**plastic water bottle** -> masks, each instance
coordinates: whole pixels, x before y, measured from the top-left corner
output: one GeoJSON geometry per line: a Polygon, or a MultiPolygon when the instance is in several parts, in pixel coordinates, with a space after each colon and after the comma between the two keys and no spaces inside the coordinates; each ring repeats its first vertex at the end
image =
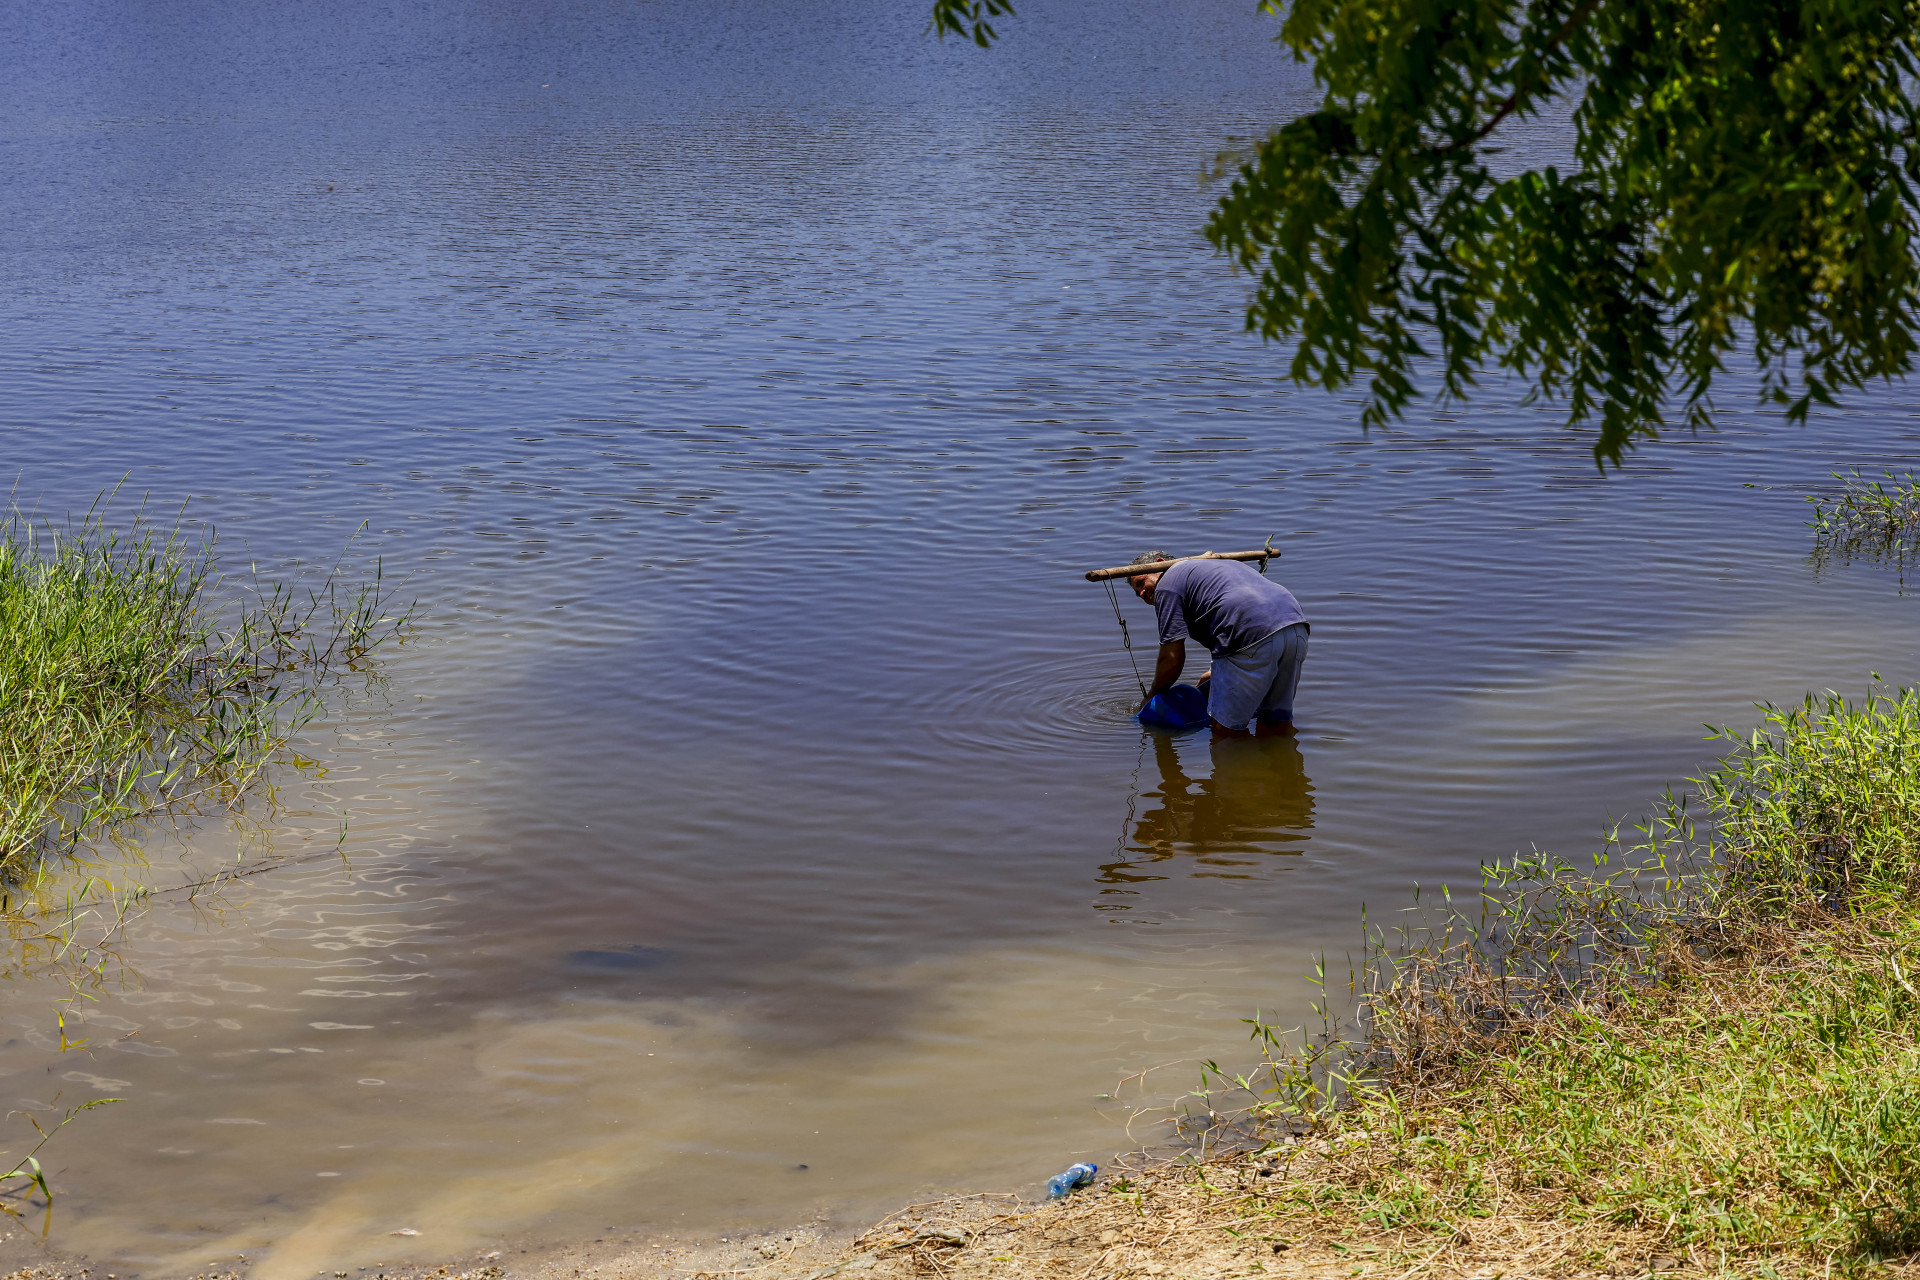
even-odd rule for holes
{"type": "Polygon", "coordinates": [[[1048,1195],[1050,1199],[1064,1198],[1076,1188],[1091,1184],[1097,1172],[1098,1166],[1088,1162],[1078,1162],[1047,1180],[1048,1195]]]}

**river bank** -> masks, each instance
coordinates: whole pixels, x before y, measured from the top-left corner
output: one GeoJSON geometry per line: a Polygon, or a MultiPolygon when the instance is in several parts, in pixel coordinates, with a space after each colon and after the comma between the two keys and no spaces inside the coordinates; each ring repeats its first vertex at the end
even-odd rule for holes
{"type": "MultiPolygon", "coordinates": [[[[1792,1251],[1736,1263],[1709,1250],[1679,1246],[1658,1228],[1569,1217],[1553,1199],[1517,1195],[1466,1230],[1388,1229],[1356,1216],[1301,1206],[1300,1189],[1345,1172],[1338,1143],[1309,1142],[1290,1160],[1244,1151],[1198,1164],[1166,1162],[1120,1189],[1109,1183],[1064,1202],[1016,1201],[1004,1196],[960,1196],[904,1210],[855,1235],[821,1220],[720,1240],[611,1240],[490,1250],[474,1258],[349,1269],[352,1280],[690,1280],[742,1276],[773,1280],[922,1280],[926,1278],[1128,1277],[1179,1278],[1278,1277],[1479,1280],[1527,1276],[1596,1280],[1654,1276],[1906,1276],[1920,1271],[1909,1258],[1843,1260],[1792,1251]]],[[[1,1248],[7,1280],[125,1280],[133,1273],[1,1248]]],[[[194,1271],[186,1280],[248,1280],[249,1262],[194,1271]]]]}

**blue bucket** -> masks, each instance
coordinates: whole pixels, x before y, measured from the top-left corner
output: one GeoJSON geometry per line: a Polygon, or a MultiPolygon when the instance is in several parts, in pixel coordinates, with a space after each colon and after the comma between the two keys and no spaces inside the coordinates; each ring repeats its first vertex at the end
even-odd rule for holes
{"type": "Polygon", "coordinates": [[[1207,694],[1193,685],[1178,684],[1150,699],[1137,715],[1139,722],[1145,725],[1176,730],[1187,730],[1205,726],[1209,723],[1207,694]]]}

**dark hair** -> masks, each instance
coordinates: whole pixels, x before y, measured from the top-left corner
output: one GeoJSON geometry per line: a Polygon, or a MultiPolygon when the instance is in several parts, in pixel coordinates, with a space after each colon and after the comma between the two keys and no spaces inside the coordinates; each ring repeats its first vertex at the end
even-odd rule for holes
{"type": "Polygon", "coordinates": [[[1158,550],[1151,550],[1139,554],[1129,562],[1130,566],[1173,560],[1175,558],[1169,552],[1158,550]]]}

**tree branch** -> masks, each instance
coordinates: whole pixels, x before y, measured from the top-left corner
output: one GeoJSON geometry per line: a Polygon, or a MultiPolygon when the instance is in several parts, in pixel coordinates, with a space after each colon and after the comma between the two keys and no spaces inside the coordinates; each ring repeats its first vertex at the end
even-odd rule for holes
{"type": "MultiPolygon", "coordinates": [[[[1472,135],[1436,149],[1433,154],[1443,155],[1475,145],[1495,129],[1519,106],[1522,99],[1534,87],[1529,83],[1522,83],[1504,100],[1490,119],[1472,135]]],[[[1583,4],[1570,15],[1546,42],[1535,60],[1536,67],[1570,35],[1589,20],[1600,4],[1600,0],[1584,0],[1583,4]]]]}

